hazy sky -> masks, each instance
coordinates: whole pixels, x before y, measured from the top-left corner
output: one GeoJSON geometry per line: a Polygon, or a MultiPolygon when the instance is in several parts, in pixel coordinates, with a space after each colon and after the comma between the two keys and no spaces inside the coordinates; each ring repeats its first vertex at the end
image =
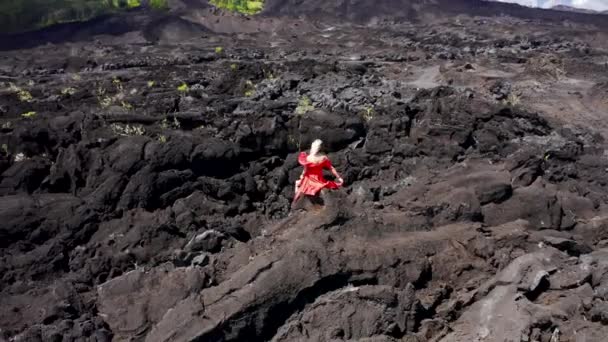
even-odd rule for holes
{"type": "Polygon", "coordinates": [[[498,0],[504,2],[512,2],[517,3],[528,6],[536,7],[549,8],[558,5],[566,5],[576,7],[596,10],[603,11],[608,10],[608,0],[498,0]]]}

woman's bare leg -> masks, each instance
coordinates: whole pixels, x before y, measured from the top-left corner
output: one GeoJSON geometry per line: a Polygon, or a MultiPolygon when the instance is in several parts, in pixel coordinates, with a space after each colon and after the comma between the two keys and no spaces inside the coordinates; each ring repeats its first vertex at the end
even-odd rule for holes
{"type": "Polygon", "coordinates": [[[326,208],[333,207],[334,205],[334,201],[330,192],[330,190],[326,189],[322,189],[320,193],[320,196],[323,202],[324,207],[326,208]]]}

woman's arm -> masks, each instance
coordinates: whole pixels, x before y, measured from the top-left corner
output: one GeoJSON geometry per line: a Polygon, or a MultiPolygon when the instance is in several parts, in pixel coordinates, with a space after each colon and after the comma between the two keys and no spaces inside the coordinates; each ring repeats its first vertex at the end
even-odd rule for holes
{"type": "Polygon", "coordinates": [[[342,183],[344,182],[342,178],[335,168],[334,167],[330,165],[330,170],[331,172],[334,176],[338,182],[338,183],[342,183]]]}

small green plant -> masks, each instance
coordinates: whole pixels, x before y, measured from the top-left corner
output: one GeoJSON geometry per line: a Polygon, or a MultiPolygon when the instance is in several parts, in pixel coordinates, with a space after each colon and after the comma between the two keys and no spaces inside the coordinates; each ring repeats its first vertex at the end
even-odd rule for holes
{"type": "Polygon", "coordinates": [[[508,107],[513,107],[519,105],[521,101],[521,97],[516,94],[512,92],[507,96],[507,98],[503,100],[503,105],[510,106],[508,107]]]}
{"type": "Polygon", "coordinates": [[[160,10],[164,10],[169,8],[167,0],[149,0],[149,6],[154,9],[160,10]]]}
{"type": "Polygon", "coordinates": [[[267,80],[274,80],[275,78],[275,77],[272,71],[263,70],[264,75],[267,80]]]}
{"type": "Polygon", "coordinates": [[[72,87],[65,87],[67,88],[63,88],[61,92],[62,95],[67,96],[69,95],[70,96],[74,95],[76,93],[76,89],[72,87]]]}
{"type": "Polygon", "coordinates": [[[215,53],[217,54],[221,54],[223,51],[224,50],[223,47],[219,46],[217,47],[215,47],[215,53]]]}
{"type": "Polygon", "coordinates": [[[184,93],[189,91],[189,86],[185,83],[183,83],[177,87],[177,90],[180,92],[184,93]]]}
{"type": "Polygon", "coordinates": [[[290,134],[287,138],[288,140],[288,144],[295,147],[299,150],[300,150],[301,144],[299,140],[295,138],[296,137],[290,134]]]}
{"type": "Polygon", "coordinates": [[[78,74],[72,74],[71,77],[74,81],[79,81],[83,78],[78,74]]]}
{"type": "Polygon", "coordinates": [[[112,82],[115,86],[117,90],[118,91],[122,91],[123,89],[122,81],[119,79],[115,77],[116,78],[113,78],[112,82]]]}
{"type": "Polygon", "coordinates": [[[106,108],[112,105],[113,101],[113,98],[108,96],[106,96],[104,97],[99,99],[99,103],[101,107],[106,108]]]}
{"type": "Polygon", "coordinates": [[[127,0],[127,8],[136,8],[141,6],[141,4],[140,0],[127,0]]]}
{"type": "Polygon", "coordinates": [[[9,86],[9,90],[17,94],[18,97],[20,101],[25,102],[31,102],[33,101],[33,97],[30,92],[21,88],[17,86],[10,82],[9,86]]]}
{"type": "Polygon", "coordinates": [[[300,98],[298,102],[298,106],[296,108],[295,113],[298,115],[303,115],[309,112],[314,110],[315,108],[311,101],[307,96],[304,96],[300,98]]]}
{"type": "Polygon", "coordinates": [[[242,14],[251,15],[261,12],[264,6],[264,0],[210,0],[209,2],[213,5],[219,8],[225,9],[233,12],[237,12],[242,14]]]}
{"type": "Polygon", "coordinates": [[[20,90],[18,93],[18,94],[20,101],[27,102],[31,102],[33,101],[33,97],[29,91],[25,90],[20,90]]]}
{"type": "Polygon", "coordinates": [[[147,82],[148,89],[149,88],[151,88],[155,86],[155,81],[151,80],[147,82]]]}
{"type": "MultiPolygon", "coordinates": [[[[125,95],[123,84],[121,80],[116,77],[112,79],[112,84],[114,85],[116,93],[113,95],[109,95],[105,88],[99,85],[96,90],[96,95],[99,103],[102,108],[106,108],[115,104],[120,104],[124,108],[128,109],[132,109],[131,105],[124,101],[125,95]]],[[[137,89],[132,89],[131,92],[132,95],[137,93],[137,89]]]]}
{"type": "Polygon", "coordinates": [[[181,124],[177,118],[177,117],[174,116],[172,121],[169,121],[168,118],[164,118],[161,123],[160,125],[162,129],[171,129],[169,128],[175,129],[179,129],[181,128],[181,124]]]}
{"type": "Polygon", "coordinates": [[[34,111],[31,111],[21,114],[22,117],[30,119],[35,117],[37,113],[34,111]]]}
{"type": "Polygon", "coordinates": [[[235,65],[234,63],[230,65],[230,69],[233,71],[236,71],[238,67],[236,63],[235,65]]]}
{"type": "Polygon", "coordinates": [[[167,137],[165,135],[161,135],[158,137],[158,141],[161,143],[166,143],[167,141],[167,137]]]}
{"type": "Polygon", "coordinates": [[[247,80],[245,83],[245,89],[244,96],[248,97],[252,97],[254,95],[256,87],[254,84],[251,80],[247,80]]]}
{"type": "Polygon", "coordinates": [[[8,154],[8,145],[6,144],[2,144],[1,147],[2,152],[4,152],[4,154],[8,154]]]}
{"type": "Polygon", "coordinates": [[[125,101],[121,101],[121,107],[125,108],[127,110],[132,110],[133,108],[133,106],[129,103],[125,101]]]}
{"type": "Polygon", "coordinates": [[[145,134],[145,128],[141,125],[123,125],[115,123],[110,126],[110,127],[114,133],[123,136],[140,136],[145,134]]]}
{"type": "Polygon", "coordinates": [[[363,111],[362,115],[363,119],[367,122],[371,121],[375,115],[375,111],[373,107],[371,106],[367,106],[363,111]]]}

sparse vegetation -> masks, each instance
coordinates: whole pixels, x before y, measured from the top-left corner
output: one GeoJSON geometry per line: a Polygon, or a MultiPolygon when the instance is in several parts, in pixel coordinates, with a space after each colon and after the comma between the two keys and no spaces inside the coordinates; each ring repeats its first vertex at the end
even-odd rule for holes
{"type": "Polygon", "coordinates": [[[112,97],[106,96],[100,99],[99,98],[99,103],[102,108],[105,108],[110,106],[111,104],[112,106],[113,101],[112,97]]]}
{"type": "Polygon", "coordinates": [[[311,101],[307,96],[304,96],[300,98],[298,102],[298,106],[296,108],[295,113],[298,115],[303,115],[315,109],[315,108],[311,101]]]}
{"type": "Polygon", "coordinates": [[[67,95],[71,96],[75,94],[76,93],[76,89],[72,87],[67,87],[63,89],[62,88],[61,94],[65,96],[67,95]]]}
{"type": "Polygon", "coordinates": [[[162,121],[160,125],[162,129],[179,129],[181,128],[181,124],[177,118],[177,117],[174,116],[172,121],[168,121],[170,120],[168,118],[164,118],[162,121]]]}
{"type": "Polygon", "coordinates": [[[123,125],[116,123],[115,123],[110,126],[113,132],[116,134],[123,136],[136,136],[136,135],[140,136],[145,134],[145,128],[141,125],[123,125]]]}
{"type": "Polygon", "coordinates": [[[362,114],[361,114],[363,119],[367,122],[371,121],[375,115],[375,110],[373,106],[368,106],[363,110],[362,114]]]}
{"type": "Polygon", "coordinates": [[[169,8],[167,0],[149,0],[149,6],[154,9],[161,10],[165,10],[169,8]]]}
{"type": "Polygon", "coordinates": [[[520,96],[512,92],[507,96],[507,98],[502,101],[504,105],[511,107],[512,107],[516,106],[520,104],[521,100],[520,96]]]}
{"type": "Polygon", "coordinates": [[[185,93],[189,91],[189,86],[185,83],[183,83],[177,87],[177,90],[180,92],[185,93]]]}
{"type": "Polygon", "coordinates": [[[558,56],[551,54],[542,55],[533,57],[528,59],[525,66],[525,73],[529,75],[543,76],[547,76],[556,80],[560,80],[566,75],[565,66],[563,59],[558,56]]]}
{"type": "Polygon", "coordinates": [[[264,6],[264,0],[259,0],[255,1],[249,0],[210,0],[209,2],[216,7],[235,12],[248,15],[252,15],[261,12],[264,6]]]}
{"type": "Polygon", "coordinates": [[[129,103],[125,101],[121,101],[121,107],[127,110],[132,110],[133,108],[133,106],[129,103]]]}
{"type": "Polygon", "coordinates": [[[112,83],[116,86],[117,90],[121,91],[123,90],[122,81],[116,77],[112,79],[112,83]]]}
{"type": "Polygon", "coordinates": [[[141,6],[141,4],[140,0],[127,0],[127,8],[135,8],[141,6]]]}
{"type": "Polygon", "coordinates": [[[22,117],[30,119],[35,117],[37,113],[34,111],[31,111],[21,114],[22,117]]]}
{"type": "MultiPolygon", "coordinates": [[[[122,81],[117,78],[112,78],[112,84],[115,89],[115,94],[111,95],[107,94],[107,90],[102,86],[98,86],[96,93],[97,98],[99,103],[102,108],[106,108],[112,105],[117,104],[124,108],[129,109],[129,110],[133,108],[129,103],[125,101],[125,93],[122,81]]],[[[135,93],[138,92],[134,88],[135,93]]],[[[133,90],[131,92],[133,95],[133,90]]]]}
{"type": "Polygon", "coordinates": [[[245,89],[244,96],[248,97],[252,97],[254,95],[256,87],[254,83],[250,80],[247,80],[245,83],[245,89]]]}
{"type": "Polygon", "coordinates": [[[276,79],[276,78],[273,73],[274,72],[263,69],[263,71],[264,75],[267,80],[272,80],[276,79]]]}
{"type": "Polygon", "coordinates": [[[151,80],[147,82],[148,89],[149,88],[150,88],[154,87],[156,83],[154,82],[156,81],[151,80]]]}
{"type": "Polygon", "coordinates": [[[167,141],[167,137],[165,135],[161,135],[158,137],[158,141],[161,143],[166,143],[167,141]]]}
{"type": "Polygon", "coordinates": [[[217,47],[215,47],[215,52],[216,54],[220,54],[224,51],[223,47],[219,46],[217,47]]]}
{"type": "Polygon", "coordinates": [[[8,154],[8,145],[6,144],[2,144],[1,147],[1,149],[4,154],[8,154]]]}
{"type": "Polygon", "coordinates": [[[238,67],[236,63],[235,65],[234,63],[230,65],[230,69],[233,71],[236,71],[238,67]]]}
{"type": "Polygon", "coordinates": [[[30,92],[26,90],[19,87],[12,83],[10,83],[9,86],[9,90],[17,95],[20,101],[25,102],[31,102],[33,101],[33,97],[30,92]]]}
{"type": "Polygon", "coordinates": [[[301,144],[299,140],[294,136],[290,134],[289,136],[288,134],[287,141],[288,145],[292,146],[299,150],[300,150],[301,146],[301,144]]]}

